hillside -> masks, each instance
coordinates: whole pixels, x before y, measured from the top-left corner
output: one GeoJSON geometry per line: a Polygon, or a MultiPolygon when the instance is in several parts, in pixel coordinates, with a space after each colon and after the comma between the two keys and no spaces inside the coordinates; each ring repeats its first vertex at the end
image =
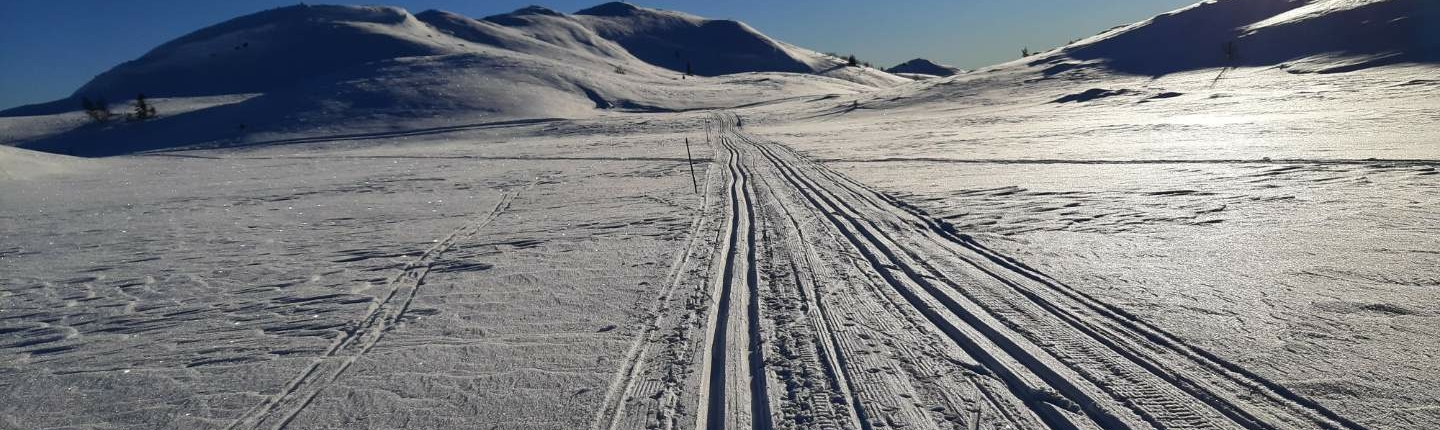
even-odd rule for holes
{"type": "Polygon", "coordinates": [[[1431,0],[1321,0],[1299,1],[1245,0],[1215,0],[1200,3],[1130,25],[1119,27],[1046,54],[1031,64],[1044,63],[1055,66],[1051,71],[1067,70],[1080,62],[1099,65],[1117,72],[1153,76],[1189,70],[1223,67],[1279,66],[1294,72],[1343,72],[1390,64],[1409,63],[1432,63],[1440,60],[1440,11],[1431,0]]]}
{"type": "Polygon", "coordinates": [[[536,6],[478,20],[442,11],[427,11],[413,15],[403,9],[377,6],[290,6],[241,17],[188,34],[97,76],[66,99],[0,112],[0,116],[32,118],[4,122],[29,131],[41,128],[17,123],[73,124],[50,134],[18,133],[0,138],[0,143],[76,154],[103,155],[196,144],[229,145],[271,140],[302,131],[330,128],[374,132],[540,118],[584,118],[612,110],[658,112],[732,106],[770,99],[864,91],[908,81],[877,70],[836,66],[834,59],[772,40],[740,22],[711,20],[670,12],[624,6],[626,13],[613,13],[617,4],[606,4],[571,16],[536,6]],[[231,102],[183,112],[163,111],[161,119],[143,124],[88,125],[56,120],[56,116],[73,117],[81,97],[109,99],[120,112],[137,93],[164,99],[230,97],[231,102]],[[686,78],[656,52],[692,52],[707,77],[686,78]]]}
{"type": "Polygon", "coordinates": [[[651,64],[679,72],[689,70],[698,75],[711,76],[755,71],[791,72],[823,75],[879,87],[897,85],[909,81],[875,69],[846,67],[844,60],[775,40],[744,23],[730,20],[711,20],[679,12],[645,8],[621,2],[611,2],[577,12],[575,18],[583,22],[603,37],[615,41],[639,58],[651,64]]]}

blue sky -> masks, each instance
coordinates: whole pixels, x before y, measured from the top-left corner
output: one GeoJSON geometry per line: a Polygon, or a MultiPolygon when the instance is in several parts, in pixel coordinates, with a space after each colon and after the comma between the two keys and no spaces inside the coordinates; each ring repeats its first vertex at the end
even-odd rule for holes
{"type": "MultiPolygon", "coordinates": [[[[1199,0],[908,0],[884,2],[871,0],[652,0],[634,1],[642,6],[683,11],[707,17],[741,20],[776,38],[811,49],[853,54],[878,66],[889,66],[917,56],[970,69],[1013,59],[1022,47],[1048,48],[1122,24],[1134,22],[1199,0]]],[[[292,0],[0,0],[0,109],[63,98],[94,76],[117,64],[138,57],[157,45],[208,25],[253,12],[298,3],[292,0]]],[[[567,13],[602,3],[598,0],[380,0],[381,4],[400,6],[414,12],[438,8],[479,18],[536,3],[567,13]]]]}

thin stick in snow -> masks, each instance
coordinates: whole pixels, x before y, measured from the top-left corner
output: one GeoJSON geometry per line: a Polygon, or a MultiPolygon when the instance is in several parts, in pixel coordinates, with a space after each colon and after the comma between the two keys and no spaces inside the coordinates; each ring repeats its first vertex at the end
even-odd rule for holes
{"type": "Polygon", "coordinates": [[[689,165],[692,178],[692,186],[694,189],[696,194],[699,194],[698,187],[698,183],[694,169],[693,159],[691,156],[690,146],[689,144],[688,137],[685,138],[685,143],[687,154],[687,161],[689,165]]]}

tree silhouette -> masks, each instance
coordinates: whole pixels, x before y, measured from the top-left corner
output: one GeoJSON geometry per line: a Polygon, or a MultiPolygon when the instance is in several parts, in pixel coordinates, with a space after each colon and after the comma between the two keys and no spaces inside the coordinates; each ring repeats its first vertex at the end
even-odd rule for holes
{"type": "Polygon", "coordinates": [[[856,57],[852,54],[848,56],[847,63],[848,66],[853,67],[858,66],[859,62],[856,57]]]}
{"type": "Polygon", "coordinates": [[[93,121],[101,123],[108,122],[113,115],[110,110],[107,101],[102,97],[98,97],[93,100],[88,97],[82,97],[82,107],[88,117],[90,117],[93,121]]]}
{"type": "Polygon", "coordinates": [[[135,103],[134,112],[127,118],[132,121],[144,121],[158,117],[158,114],[154,106],[147,102],[146,97],[143,93],[137,94],[135,103]]]}

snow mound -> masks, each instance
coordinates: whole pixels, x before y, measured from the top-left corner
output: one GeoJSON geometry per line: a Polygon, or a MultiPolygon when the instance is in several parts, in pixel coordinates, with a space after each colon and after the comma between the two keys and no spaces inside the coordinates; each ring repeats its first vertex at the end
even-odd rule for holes
{"type": "Polygon", "coordinates": [[[1117,28],[1050,53],[1032,64],[1054,66],[1053,73],[1077,67],[1075,60],[1126,73],[1157,76],[1181,71],[1221,67],[1282,66],[1296,72],[1342,72],[1395,63],[1425,63],[1440,60],[1440,4],[1431,0],[1209,0],[1138,23],[1117,28]]]}
{"type": "Polygon", "coordinates": [[[886,72],[894,74],[918,74],[942,77],[955,75],[964,72],[959,68],[951,66],[938,64],[926,59],[920,58],[916,58],[885,70],[886,72]]]}
{"type": "Polygon", "coordinates": [[[22,180],[68,172],[80,167],[84,161],[71,157],[4,146],[0,146],[0,182],[11,180],[22,180]]]}

